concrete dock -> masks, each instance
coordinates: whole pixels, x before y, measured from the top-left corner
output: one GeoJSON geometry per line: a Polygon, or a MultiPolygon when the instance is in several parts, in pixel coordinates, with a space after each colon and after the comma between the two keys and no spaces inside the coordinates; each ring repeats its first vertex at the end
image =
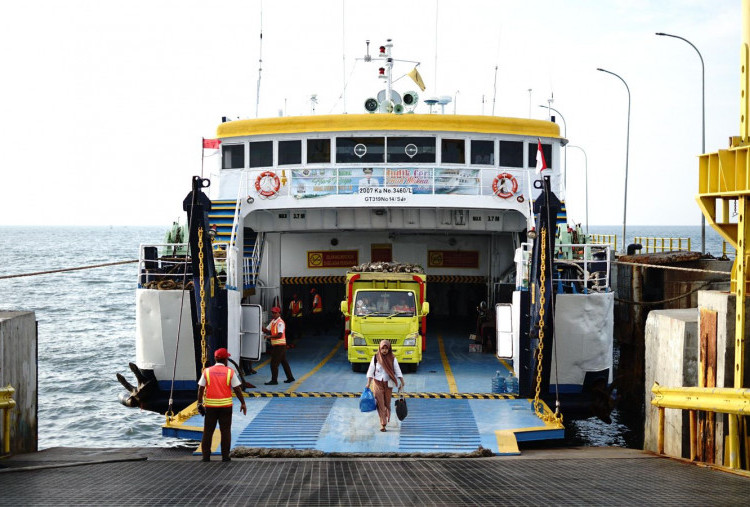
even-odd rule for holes
{"type": "Polygon", "coordinates": [[[88,449],[56,448],[0,460],[0,503],[7,505],[200,505],[211,504],[234,505],[549,505],[606,504],[745,505],[750,487],[750,477],[629,449],[601,447],[543,449],[527,449],[519,456],[450,459],[378,458],[277,458],[233,459],[229,464],[216,460],[205,464],[192,455],[192,449],[137,448],[133,449],[88,449]]]}

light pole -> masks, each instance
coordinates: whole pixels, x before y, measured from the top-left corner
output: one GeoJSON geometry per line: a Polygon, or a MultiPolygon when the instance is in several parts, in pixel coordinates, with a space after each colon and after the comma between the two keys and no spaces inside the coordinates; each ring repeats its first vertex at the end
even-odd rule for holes
{"type": "Polygon", "coordinates": [[[588,205],[588,180],[587,159],[587,155],[585,151],[581,146],[573,145],[565,145],[567,146],[581,150],[584,156],[585,162],[585,210],[586,230],[586,234],[588,237],[589,231],[588,205]]]}
{"type": "MultiPolygon", "coordinates": [[[[539,105],[539,107],[547,109],[550,111],[554,111],[559,116],[563,122],[564,131],[563,135],[567,142],[567,131],[566,122],[562,114],[557,110],[551,106],[551,104],[546,105],[539,105]]],[[[567,193],[567,143],[564,149],[564,169],[563,187],[567,193]]]]}
{"type": "MultiPolygon", "coordinates": [[[[701,54],[697,47],[688,40],[680,36],[660,32],[656,32],[656,36],[664,36],[679,39],[689,44],[696,52],[700,58],[702,73],[702,143],[701,154],[705,154],[705,68],[703,59],[701,54]]],[[[701,252],[705,255],[705,217],[701,212],[701,252]]]]}
{"type": "Polygon", "coordinates": [[[625,182],[624,185],[624,204],[623,217],[622,240],[622,253],[626,252],[625,242],[626,244],[626,223],[627,201],[628,177],[628,167],[629,145],[629,133],[630,119],[631,97],[628,85],[622,77],[615,73],[598,67],[597,70],[613,75],[622,81],[626,88],[628,95],[628,110],[627,123],[626,146],[625,182]]]}

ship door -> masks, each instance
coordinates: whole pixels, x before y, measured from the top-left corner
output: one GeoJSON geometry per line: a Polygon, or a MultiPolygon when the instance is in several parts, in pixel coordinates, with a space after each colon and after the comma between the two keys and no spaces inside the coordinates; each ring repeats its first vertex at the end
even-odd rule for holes
{"type": "Polygon", "coordinates": [[[244,304],[240,307],[242,316],[240,330],[240,353],[241,359],[244,359],[256,361],[260,359],[261,353],[261,347],[263,343],[262,334],[262,315],[261,306],[256,304],[244,304]]]}
{"type": "Polygon", "coordinates": [[[514,336],[513,331],[512,312],[513,308],[512,304],[497,304],[496,307],[497,353],[498,358],[513,359],[513,346],[514,336]]]}

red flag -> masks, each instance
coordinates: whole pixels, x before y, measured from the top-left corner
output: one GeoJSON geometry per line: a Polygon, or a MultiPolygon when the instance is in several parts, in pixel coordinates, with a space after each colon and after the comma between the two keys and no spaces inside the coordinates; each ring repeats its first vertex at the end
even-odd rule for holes
{"type": "Polygon", "coordinates": [[[544,169],[548,169],[544,156],[541,141],[538,137],[538,149],[536,157],[536,171],[539,175],[544,169]]]}
{"type": "Polygon", "coordinates": [[[219,149],[221,142],[219,139],[205,139],[204,137],[203,142],[203,148],[206,149],[219,149]]]}

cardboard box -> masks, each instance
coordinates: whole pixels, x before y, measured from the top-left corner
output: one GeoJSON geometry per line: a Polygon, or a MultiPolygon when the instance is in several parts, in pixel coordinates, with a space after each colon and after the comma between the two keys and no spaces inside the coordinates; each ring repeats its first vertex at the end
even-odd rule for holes
{"type": "Polygon", "coordinates": [[[475,352],[481,353],[482,351],[482,345],[480,344],[472,343],[470,344],[469,345],[469,352],[472,353],[472,352],[477,353],[475,352]]]}
{"type": "Polygon", "coordinates": [[[475,334],[470,334],[469,336],[469,340],[476,342],[477,341],[476,336],[475,334]]]}

